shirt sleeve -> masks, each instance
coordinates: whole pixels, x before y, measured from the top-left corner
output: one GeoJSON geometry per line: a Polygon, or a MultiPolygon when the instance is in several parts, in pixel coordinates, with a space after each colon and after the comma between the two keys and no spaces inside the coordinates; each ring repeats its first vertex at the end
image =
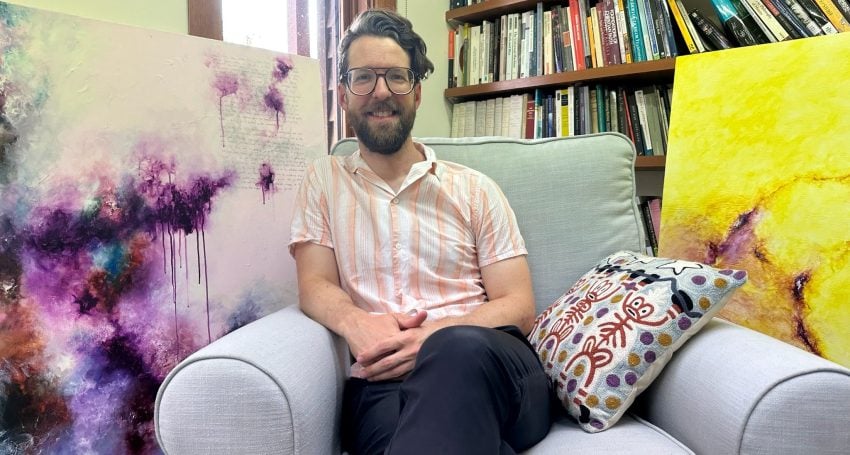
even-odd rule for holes
{"type": "Polygon", "coordinates": [[[517,223],[515,214],[508,201],[497,184],[488,177],[482,175],[478,182],[478,187],[474,194],[476,193],[473,222],[476,238],[479,266],[483,267],[499,261],[522,255],[527,255],[526,247],[517,223]]]}
{"type": "Polygon", "coordinates": [[[294,247],[301,243],[309,242],[333,248],[333,244],[329,221],[329,215],[327,199],[324,183],[326,179],[322,178],[321,163],[317,162],[309,166],[295,199],[294,204],[290,232],[289,248],[290,254],[294,254],[294,247]]]}

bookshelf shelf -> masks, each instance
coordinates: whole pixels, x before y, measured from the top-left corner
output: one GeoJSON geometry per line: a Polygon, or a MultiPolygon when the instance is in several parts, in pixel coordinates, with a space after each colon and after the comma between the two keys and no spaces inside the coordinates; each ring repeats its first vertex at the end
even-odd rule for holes
{"type": "MultiPolygon", "coordinates": [[[[460,87],[445,89],[445,97],[452,102],[480,99],[523,92],[540,88],[553,88],[582,82],[615,81],[644,82],[651,81],[672,80],[675,69],[675,58],[616,65],[605,67],[565,72],[544,76],[539,76],[460,87]]],[[[477,7],[485,4],[473,5],[477,7]]]]}
{"type": "MultiPolygon", "coordinates": [[[[473,23],[496,16],[533,9],[540,0],[488,0],[481,3],[449,10],[445,14],[445,18],[447,22],[469,22],[473,23]]],[[[556,0],[542,0],[543,5],[560,3],[556,0]]]]}
{"type": "Polygon", "coordinates": [[[665,168],[666,160],[666,156],[636,156],[635,169],[640,170],[659,170],[663,171],[665,168]]]}

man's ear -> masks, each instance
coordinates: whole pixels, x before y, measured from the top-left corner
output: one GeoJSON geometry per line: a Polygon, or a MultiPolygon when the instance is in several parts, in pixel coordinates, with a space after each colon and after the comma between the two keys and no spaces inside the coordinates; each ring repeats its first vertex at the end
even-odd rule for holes
{"type": "Polygon", "coordinates": [[[421,92],[422,82],[420,81],[415,85],[414,90],[414,95],[415,107],[417,110],[421,102],[421,92]]]}
{"type": "Polygon", "coordinates": [[[348,96],[346,88],[344,84],[340,83],[339,82],[337,90],[338,104],[344,111],[348,112],[348,96]]]}

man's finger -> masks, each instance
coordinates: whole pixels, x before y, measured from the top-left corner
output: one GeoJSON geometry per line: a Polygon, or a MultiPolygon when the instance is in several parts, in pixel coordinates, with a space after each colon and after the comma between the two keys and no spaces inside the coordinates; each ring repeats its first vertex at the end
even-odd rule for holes
{"type": "Polygon", "coordinates": [[[427,312],[423,310],[412,310],[411,312],[405,313],[393,313],[394,316],[399,326],[402,330],[420,327],[423,322],[427,319],[427,312]]]}
{"type": "Polygon", "coordinates": [[[364,366],[368,366],[392,354],[403,346],[396,340],[391,339],[380,343],[362,353],[356,357],[357,362],[364,366]]]}

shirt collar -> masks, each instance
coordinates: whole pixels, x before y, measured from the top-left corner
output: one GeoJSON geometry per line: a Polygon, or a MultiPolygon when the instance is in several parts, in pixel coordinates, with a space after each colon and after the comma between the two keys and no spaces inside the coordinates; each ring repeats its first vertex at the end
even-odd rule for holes
{"type": "MultiPolygon", "coordinates": [[[[421,143],[414,141],[414,146],[425,154],[425,160],[416,163],[412,166],[409,174],[417,173],[422,174],[429,172],[439,177],[438,167],[439,163],[436,158],[436,154],[433,149],[421,143]]],[[[347,171],[351,173],[356,173],[361,170],[371,170],[368,165],[362,157],[359,147],[353,154],[344,158],[344,166],[347,171]]]]}

